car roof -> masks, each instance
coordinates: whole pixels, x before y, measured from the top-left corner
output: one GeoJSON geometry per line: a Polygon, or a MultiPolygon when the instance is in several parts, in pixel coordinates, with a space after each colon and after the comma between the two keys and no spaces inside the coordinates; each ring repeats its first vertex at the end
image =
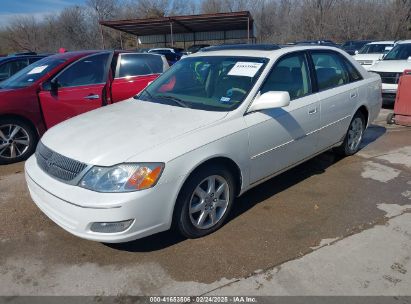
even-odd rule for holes
{"type": "Polygon", "coordinates": [[[394,41],[375,41],[368,43],[369,44],[393,44],[396,42],[394,41]]]}
{"type": "Polygon", "coordinates": [[[0,57],[0,62],[12,61],[17,59],[28,58],[43,58],[48,56],[50,55],[42,54],[37,54],[33,55],[11,55],[3,57],[0,57]]]}
{"type": "Polygon", "coordinates": [[[224,50],[216,50],[205,52],[199,52],[190,55],[185,58],[189,57],[212,56],[228,56],[251,57],[261,57],[265,58],[274,59],[281,55],[297,51],[312,50],[331,50],[343,53],[340,48],[335,47],[331,46],[317,45],[291,45],[291,46],[275,49],[277,50],[267,50],[245,49],[238,49],[234,50],[230,49],[224,50]]]}
{"type": "Polygon", "coordinates": [[[51,56],[49,57],[67,60],[75,59],[83,57],[94,54],[108,52],[110,51],[96,50],[88,50],[84,51],[71,51],[63,53],[59,53],[51,56]]]}
{"type": "Polygon", "coordinates": [[[403,40],[401,41],[396,42],[399,44],[411,44],[411,40],[403,40]]]}

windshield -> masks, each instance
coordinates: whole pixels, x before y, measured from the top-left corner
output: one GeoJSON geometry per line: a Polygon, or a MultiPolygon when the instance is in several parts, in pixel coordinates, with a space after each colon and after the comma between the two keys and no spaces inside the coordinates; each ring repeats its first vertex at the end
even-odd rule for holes
{"type": "Polygon", "coordinates": [[[389,52],[387,54],[384,58],[384,60],[407,60],[410,56],[411,58],[411,43],[407,43],[409,44],[398,44],[389,52]]]}
{"type": "Polygon", "coordinates": [[[66,61],[63,59],[57,59],[49,57],[46,57],[26,67],[20,71],[15,74],[11,77],[3,82],[0,83],[0,89],[11,89],[22,88],[30,86],[44,75],[59,65],[66,61]]]}
{"type": "Polygon", "coordinates": [[[178,62],[143,91],[136,98],[146,101],[167,104],[211,111],[229,111],[238,107],[246,97],[261,73],[268,59],[262,58],[243,57],[203,56],[201,57],[188,57],[178,62]]]}
{"type": "Polygon", "coordinates": [[[382,54],[385,52],[385,48],[388,47],[393,46],[390,44],[367,44],[358,52],[361,54],[382,54]]]}

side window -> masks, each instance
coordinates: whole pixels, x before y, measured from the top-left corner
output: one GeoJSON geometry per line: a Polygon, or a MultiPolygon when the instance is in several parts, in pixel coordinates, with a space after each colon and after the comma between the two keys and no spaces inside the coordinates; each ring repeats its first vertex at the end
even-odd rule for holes
{"type": "Polygon", "coordinates": [[[21,60],[17,60],[12,62],[11,65],[11,75],[15,74],[16,73],[25,67],[28,66],[28,61],[27,59],[23,59],[21,60]]]}
{"type": "Polygon", "coordinates": [[[347,59],[340,56],[341,59],[344,63],[348,73],[349,74],[350,82],[354,82],[357,81],[362,80],[362,76],[361,75],[358,71],[347,59]]]}
{"type": "Polygon", "coordinates": [[[335,53],[329,52],[316,52],[312,53],[312,57],[314,64],[317,77],[318,85],[319,90],[321,91],[342,85],[350,82],[349,74],[344,65],[339,55],[335,53]]]}
{"type": "Polygon", "coordinates": [[[43,58],[39,57],[31,57],[33,58],[29,58],[29,64],[31,64],[43,58]]]}
{"type": "Polygon", "coordinates": [[[59,82],[59,87],[70,87],[88,85],[105,83],[106,77],[105,73],[106,69],[107,61],[109,57],[109,54],[101,54],[81,59],[76,62],[65,70],[57,77],[59,82]]]}
{"type": "Polygon", "coordinates": [[[155,72],[152,70],[148,61],[150,60],[148,56],[133,54],[125,54],[121,56],[119,71],[118,76],[119,77],[135,76],[142,75],[146,75],[155,73],[159,73],[157,67],[156,69],[157,71],[155,72]]]}
{"type": "Polygon", "coordinates": [[[12,75],[10,74],[11,70],[11,62],[8,62],[1,65],[0,66],[0,81],[8,78],[12,75]]]}
{"type": "Polygon", "coordinates": [[[307,60],[305,55],[303,53],[299,54],[291,55],[281,59],[277,62],[267,78],[261,89],[261,94],[270,91],[288,91],[292,100],[298,98],[302,97],[311,93],[312,89],[309,74],[309,70],[307,60]]]}

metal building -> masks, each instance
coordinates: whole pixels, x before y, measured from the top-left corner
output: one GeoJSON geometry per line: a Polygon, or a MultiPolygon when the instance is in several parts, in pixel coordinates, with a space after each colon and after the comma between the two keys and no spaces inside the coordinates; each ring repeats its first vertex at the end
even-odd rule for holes
{"type": "Polygon", "coordinates": [[[135,35],[140,44],[160,44],[174,46],[175,42],[180,42],[184,43],[184,48],[187,41],[193,44],[206,41],[222,41],[223,43],[228,40],[241,40],[251,44],[255,40],[254,31],[254,21],[249,11],[244,11],[240,12],[194,15],[174,16],[157,18],[139,19],[104,21],[100,21],[100,25],[108,27],[130,34],[135,35]]]}

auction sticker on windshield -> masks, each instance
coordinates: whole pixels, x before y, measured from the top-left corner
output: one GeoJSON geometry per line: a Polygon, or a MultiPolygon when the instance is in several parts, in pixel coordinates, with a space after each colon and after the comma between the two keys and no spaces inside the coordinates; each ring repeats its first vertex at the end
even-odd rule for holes
{"type": "Polygon", "coordinates": [[[255,75],[259,70],[263,64],[264,63],[248,62],[237,62],[232,68],[229,72],[228,75],[233,76],[241,76],[254,77],[255,75]]]}
{"type": "Polygon", "coordinates": [[[29,72],[27,73],[30,74],[37,74],[43,72],[48,66],[46,65],[42,65],[44,66],[39,66],[34,68],[29,72]]]}

